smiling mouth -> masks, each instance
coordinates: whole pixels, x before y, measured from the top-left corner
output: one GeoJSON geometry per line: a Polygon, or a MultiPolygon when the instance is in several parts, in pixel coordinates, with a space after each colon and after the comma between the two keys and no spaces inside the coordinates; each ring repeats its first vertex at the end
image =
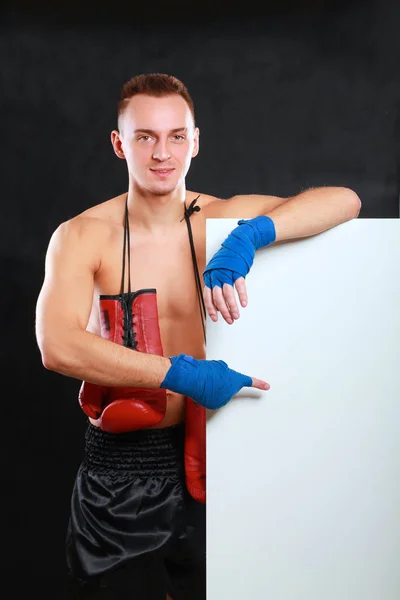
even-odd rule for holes
{"type": "Polygon", "coordinates": [[[168,169],[150,169],[151,171],[159,177],[166,177],[174,171],[173,167],[168,169]]]}

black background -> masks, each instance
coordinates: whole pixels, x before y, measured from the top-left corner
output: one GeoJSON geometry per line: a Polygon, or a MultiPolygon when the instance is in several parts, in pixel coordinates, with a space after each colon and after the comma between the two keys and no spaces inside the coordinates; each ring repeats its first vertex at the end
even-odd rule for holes
{"type": "Polygon", "coordinates": [[[229,3],[230,9],[213,2],[118,2],[98,5],[76,2],[7,3],[1,11],[1,237],[1,361],[4,386],[2,432],[2,582],[13,586],[13,598],[29,590],[43,598],[63,598],[64,540],[74,475],[81,459],[86,421],[77,404],[78,381],[44,370],[34,335],[35,304],[43,281],[45,252],[52,232],[64,220],[127,189],[126,165],[115,157],[110,142],[110,132],[116,125],[116,106],[123,82],[141,72],[167,72],[184,80],[194,100],[201,145],[187,178],[187,188],[226,198],[234,194],[251,193],[291,196],[311,186],[336,185],[352,187],[362,199],[361,218],[398,218],[400,182],[399,161],[399,103],[400,13],[395,1],[331,2],[229,3]]]}

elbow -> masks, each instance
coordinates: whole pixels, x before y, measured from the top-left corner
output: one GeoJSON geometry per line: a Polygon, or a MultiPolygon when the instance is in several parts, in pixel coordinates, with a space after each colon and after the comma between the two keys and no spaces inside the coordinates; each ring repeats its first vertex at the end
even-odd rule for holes
{"type": "Polygon", "coordinates": [[[60,368],[60,364],[59,362],[53,354],[49,353],[45,353],[41,352],[42,360],[42,364],[45,369],[51,371],[59,372],[60,368]]]}
{"type": "Polygon", "coordinates": [[[61,328],[47,325],[45,326],[39,322],[36,323],[36,339],[40,354],[43,367],[47,370],[56,372],[62,374],[67,374],[76,367],[76,362],[77,346],[75,342],[76,336],[76,331],[65,327],[61,328]]]}
{"type": "Polygon", "coordinates": [[[361,210],[361,205],[362,207],[361,201],[359,197],[356,192],[349,188],[342,188],[343,199],[345,203],[349,221],[358,217],[361,210]]]}
{"type": "Polygon", "coordinates": [[[57,372],[65,372],[65,362],[61,360],[61,357],[54,352],[47,348],[46,350],[41,349],[41,353],[42,363],[43,367],[47,370],[57,372]]]}
{"type": "Polygon", "coordinates": [[[68,372],[68,363],[67,359],[68,353],[62,351],[62,347],[58,344],[54,344],[49,341],[38,340],[38,344],[41,356],[43,366],[46,370],[62,373],[68,372]]]}

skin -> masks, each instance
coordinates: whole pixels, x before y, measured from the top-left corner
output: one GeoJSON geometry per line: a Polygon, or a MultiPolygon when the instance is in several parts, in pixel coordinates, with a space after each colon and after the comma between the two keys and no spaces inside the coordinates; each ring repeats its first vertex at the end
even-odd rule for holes
{"type": "MultiPolygon", "coordinates": [[[[163,357],[143,354],[100,338],[98,294],[119,294],[120,288],[125,193],[94,206],[59,226],[52,235],[46,255],[45,276],[36,307],[36,335],[44,366],[61,374],[102,385],[158,388],[170,367],[168,356],[184,353],[199,359],[206,357],[204,340],[186,223],[182,220],[185,201],[187,206],[200,192],[186,190],[185,179],[192,160],[199,153],[199,133],[186,102],[178,95],[157,98],[141,95],[131,99],[119,124],[119,129],[110,134],[115,155],[126,162],[128,174],[128,196],[132,290],[156,288],[163,357]]],[[[277,241],[314,235],[359,215],[360,201],[356,193],[344,188],[323,188],[305,192],[293,198],[253,195],[235,196],[225,201],[202,192],[198,201],[201,211],[193,213],[191,220],[199,272],[203,272],[206,265],[206,218],[250,218],[266,214],[274,220],[277,241]]],[[[234,286],[203,290],[205,305],[212,320],[217,321],[219,313],[230,325],[240,317],[240,311],[248,302],[245,280],[240,277],[234,286]]],[[[168,390],[166,416],[157,427],[165,427],[184,421],[184,397],[168,390]]],[[[262,380],[252,377],[253,387],[267,391],[270,385],[262,380]]]]}
{"type": "MultiPolygon", "coordinates": [[[[199,359],[205,358],[205,348],[186,222],[182,220],[184,207],[199,195],[200,212],[193,213],[191,221],[200,275],[206,267],[206,218],[249,218],[266,214],[273,219],[278,241],[314,235],[358,216],[361,204],[357,194],[346,188],[317,188],[290,198],[254,195],[243,195],[224,200],[200,192],[187,190],[185,181],[192,159],[198,155],[200,135],[185,100],[177,94],[158,98],[138,94],[130,100],[116,130],[111,132],[111,143],[117,157],[127,163],[128,189],[126,193],[96,205],[59,226],[52,235],[46,255],[45,277],[36,308],[36,334],[44,367],[67,376],[103,385],[156,388],[160,386],[170,366],[169,356],[184,353],[199,359]],[[118,294],[120,290],[124,207],[127,196],[129,210],[132,290],[156,287],[163,357],[139,353],[100,338],[98,303],[98,294],[118,294]]],[[[240,277],[234,286],[202,290],[210,319],[216,321],[219,314],[230,325],[240,317],[240,309],[248,304],[245,280],[240,277]]],[[[184,397],[167,390],[167,410],[164,420],[156,427],[165,427],[184,421],[184,397]]],[[[252,377],[253,387],[267,391],[270,386],[266,381],[252,377]]]]}

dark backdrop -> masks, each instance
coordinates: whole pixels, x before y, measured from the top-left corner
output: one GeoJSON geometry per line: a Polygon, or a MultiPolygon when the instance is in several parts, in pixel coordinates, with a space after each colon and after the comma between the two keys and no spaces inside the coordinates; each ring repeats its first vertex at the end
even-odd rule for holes
{"type": "Polygon", "coordinates": [[[201,151],[188,176],[188,188],[224,197],[245,192],[289,196],[313,185],[346,185],[358,192],[363,204],[360,218],[399,218],[399,11],[393,2],[283,2],[258,6],[252,0],[222,8],[209,0],[197,6],[189,2],[120,2],[104,7],[82,2],[14,3],[3,6],[1,30],[1,225],[1,363],[4,383],[2,433],[2,546],[6,553],[1,565],[3,583],[11,583],[16,597],[28,588],[43,598],[63,598],[64,538],[74,475],[81,459],[86,421],[76,402],[80,382],[44,370],[34,336],[34,308],[43,279],[45,254],[51,233],[64,220],[127,189],[126,165],[113,155],[109,134],[116,124],[116,105],[123,81],[140,72],[168,72],[184,80],[192,94],[201,135],[201,151]]]}

